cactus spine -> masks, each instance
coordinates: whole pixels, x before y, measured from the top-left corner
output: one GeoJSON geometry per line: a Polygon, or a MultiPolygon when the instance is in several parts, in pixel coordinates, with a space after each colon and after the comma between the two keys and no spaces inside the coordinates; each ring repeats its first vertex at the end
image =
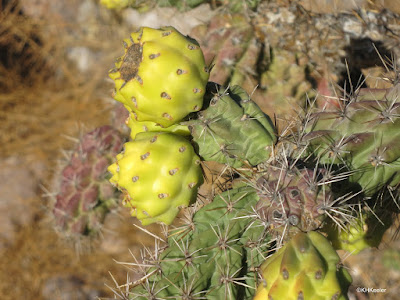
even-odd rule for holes
{"type": "Polygon", "coordinates": [[[100,232],[103,221],[107,213],[118,207],[119,197],[118,191],[110,185],[108,181],[109,177],[106,171],[108,166],[118,152],[122,150],[123,140],[121,134],[110,126],[102,126],[82,136],[78,144],[72,154],[66,166],[62,169],[59,189],[55,197],[56,201],[53,208],[53,213],[57,229],[62,232],[71,237],[89,236],[95,236],[100,232]]]}
{"type": "MultiPolygon", "coordinates": [[[[158,247],[156,253],[142,258],[143,263],[137,263],[142,272],[142,278],[131,286],[128,294],[134,299],[287,299],[345,299],[351,280],[329,240],[336,246],[333,235],[320,235],[330,222],[336,227],[347,228],[363,218],[359,211],[369,210],[389,224],[398,200],[399,170],[399,122],[398,87],[372,100],[363,94],[356,95],[353,100],[343,102],[339,109],[310,107],[299,121],[298,129],[279,136],[272,122],[239,86],[223,87],[215,83],[207,83],[209,75],[198,43],[169,27],[158,29],[143,28],[126,40],[125,55],[119,59],[110,74],[116,85],[115,99],[123,103],[130,115],[128,122],[133,140],[125,144],[125,149],[108,169],[113,175],[110,181],[125,193],[125,204],[144,225],[160,222],[171,226],[162,247],[158,247]],[[196,202],[197,190],[202,182],[201,160],[217,162],[225,167],[222,175],[229,178],[228,186],[209,203],[196,202]],[[387,202],[389,196],[395,200],[390,206],[387,202]],[[181,219],[174,221],[181,208],[181,219]]],[[[363,225],[357,229],[365,243],[368,239],[363,225]]],[[[350,244],[352,238],[341,236],[350,244]]],[[[378,233],[383,234],[387,226],[378,233]]]]}

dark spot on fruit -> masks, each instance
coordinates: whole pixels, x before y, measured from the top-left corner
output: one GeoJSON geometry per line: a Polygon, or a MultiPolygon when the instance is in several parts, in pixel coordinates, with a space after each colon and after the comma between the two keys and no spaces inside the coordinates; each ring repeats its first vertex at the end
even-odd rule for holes
{"type": "Polygon", "coordinates": [[[170,100],[171,98],[171,97],[168,93],[164,92],[162,92],[160,96],[165,99],[166,99],[170,100]]]}
{"type": "Polygon", "coordinates": [[[170,175],[173,175],[177,173],[178,172],[178,168],[174,168],[176,169],[171,169],[169,172],[170,175]]]}
{"type": "Polygon", "coordinates": [[[297,300],[304,300],[304,296],[302,291],[301,290],[298,294],[297,300]]]}
{"type": "Polygon", "coordinates": [[[136,98],[133,96],[132,96],[131,100],[136,108],[138,107],[137,104],[136,98]]]}
{"type": "Polygon", "coordinates": [[[189,50],[196,50],[198,47],[194,45],[190,44],[187,45],[189,46],[187,46],[189,50]]]}
{"type": "Polygon", "coordinates": [[[200,93],[201,91],[201,89],[195,88],[193,90],[194,93],[200,93]]]}
{"type": "Polygon", "coordinates": [[[132,181],[135,182],[139,180],[139,176],[134,176],[133,178],[132,176],[132,181]]]}
{"type": "Polygon", "coordinates": [[[155,136],[150,139],[150,143],[152,143],[156,142],[156,141],[158,137],[156,136],[155,136]]]}
{"type": "Polygon", "coordinates": [[[288,280],[289,278],[289,273],[287,269],[283,269],[282,271],[282,275],[284,280],[288,280]]]}
{"type": "Polygon", "coordinates": [[[196,104],[193,108],[194,111],[197,111],[199,108],[198,104],[197,106],[196,104]]]}
{"type": "Polygon", "coordinates": [[[317,271],[316,271],[315,275],[315,279],[319,280],[320,279],[322,278],[322,272],[323,271],[319,270],[317,271]]]}
{"type": "Polygon", "coordinates": [[[191,189],[197,184],[194,182],[191,183],[189,183],[188,187],[191,189]]]}
{"type": "Polygon", "coordinates": [[[160,193],[159,195],[158,193],[158,198],[162,199],[167,197],[170,196],[166,193],[160,193]]]}
{"type": "Polygon", "coordinates": [[[155,53],[157,54],[150,54],[149,57],[150,59],[154,59],[160,56],[162,54],[159,53],[155,53]]]}
{"type": "Polygon", "coordinates": [[[168,119],[169,120],[173,120],[172,115],[171,117],[168,113],[164,113],[163,115],[162,113],[162,117],[168,119]]]}
{"type": "Polygon", "coordinates": [[[179,148],[179,152],[183,152],[187,149],[185,148],[187,147],[183,146],[179,148]]]}
{"type": "Polygon", "coordinates": [[[149,157],[150,153],[148,152],[140,156],[141,160],[144,160],[149,157]]]}
{"type": "Polygon", "coordinates": [[[140,64],[142,60],[142,47],[139,43],[135,43],[128,47],[124,57],[123,58],[121,66],[119,70],[121,74],[120,78],[127,82],[135,78],[136,78],[140,64]]]}
{"type": "Polygon", "coordinates": [[[162,33],[163,38],[164,37],[168,36],[173,32],[171,31],[166,31],[162,33]]]}
{"type": "Polygon", "coordinates": [[[180,69],[179,68],[176,72],[178,76],[179,75],[186,74],[187,72],[187,71],[180,69]]]}

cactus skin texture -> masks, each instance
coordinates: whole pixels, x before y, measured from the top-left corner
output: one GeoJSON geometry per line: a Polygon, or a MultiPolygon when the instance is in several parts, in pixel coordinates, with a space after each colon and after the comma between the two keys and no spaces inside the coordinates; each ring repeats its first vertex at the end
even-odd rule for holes
{"type": "Polygon", "coordinates": [[[143,132],[170,132],[178,135],[185,136],[190,136],[190,132],[187,126],[179,124],[174,124],[168,127],[163,127],[159,124],[150,121],[146,121],[140,122],[135,120],[133,115],[131,113],[129,117],[127,120],[127,125],[130,129],[130,135],[133,141],[135,139],[137,134],[143,132]]]}
{"type": "Polygon", "coordinates": [[[276,300],[280,299],[295,300],[303,299],[312,300],[343,300],[347,299],[347,290],[351,282],[351,278],[347,270],[340,266],[340,259],[336,252],[327,239],[319,233],[312,231],[308,233],[300,233],[295,236],[280,249],[266,260],[261,266],[261,271],[263,275],[263,279],[259,285],[257,292],[253,300],[276,300]]]}
{"type": "Polygon", "coordinates": [[[144,226],[156,222],[162,222],[170,225],[178,213],[180,207],[187,206],[196,199],[198,187],[203,183],[202,171],[200,165],[200,160],[189,141],[178,135],[166,132],[146,132],[137,134],[135,140],[124,145],[125,149],[123,153],[118,154],[116,163],[112,164],[108,169],[113,175],[110,181],[120,189],[126,192],[125,206],[132,208],[131,214],[140,220],[144,226]]]}
{"type": "Polygon", "coordinates": [[[199,155],[205,160],[215,161],[221,163],[228,164],[233,167],[240,167],[246,163],[254,166],[267,160],[272,152],[273,146],[276,141],[275,129],[271,121],[250,98],[244,90],[238,86],[226,89],[214,83],[209,83],[205,99],[205,104],[206,108],[197,114],[197,119],[191,120],[185,123],[189,128],[193,137],[193,141],[197,144],[199,155]]]}
{"type": "Polygon", "coordinates": [[[121,151],[123,143],[123,139],[118,131],[109,126],[102,126],[84,135],[73,153],[69,162],[63,169],[61,173],[61,181],[59,191],[56,196],[56,202],[53,209],[53,213],[56,227],[59,231],[64,233],[69,236],[95,236],[100,230],[104,219],[107,213],[116,208],[118,204],[119,192],[108,182],[107,173],[107,167],[112,161],[114,156],[121,151]]]}
{"type": "Polygon", "coordinates": [[[146,27],[141,27],[138,32],[132,33],[129,39],[124,39],[125,54],[116,61],[115,68],[110,71],[109,75],[115,82],[116,93],[114,99],[123,103],[128,110],[133,113],[137,121],[151,121],[167,127],[180,121],[190,113],[201,109],[206,86],[209,76],[208,68],[205,64],[203,54],[196,41],[179,33],[174,27],[163,27],[159,29],[154,29],[146,27]]]}
{"type": "MultiPolygon", "coordinates": [[[[212,71],[210,75],[210,81],[223,85],[228,85],[236,64],[244,54],[249,44],[252,34],[252,30],[248,21],[243,15],[237,14],[224,14],[218,13],[211,19],[209,24],[200,24],[193,29],[190,34],[199,42],[202,47],[206,63],[212,64],[212,71]]],[[[254,85],[250,88],[254,89],[254,85]]]]}
{"type": "Polygon", "coordinates": [[[374,94],[372,90],[369,95],[365,93],[359,100],[350,101],[337,110],[323,110],[310,115],[308,125],[306,129],[308,133],[304,140],[310,144],[309,150],[305,155],[314,154],[321,163],[341,165],[348,169],[351,173],[349,180],[360,185],[366,196],[371,196],[386,186],[395,187],[400,181],[400,102],[395,102],[399,97],[400,84],[391,89],[382,97],[382,93],[374,94]],[[376,95],[381,95],[379,99],[375,98],[376,95]]]}
{"type": "Polygon", "coordinates": [[[388,228],[393,224],[392,220],[387,216],[381,220],[371,213],[365,213],[359,215],[353,222],[346,224],[345,228],[340,229],[331,222],[327,223],[322,230],[327,233],[327,238],[331,241],[334,248],[338,250],[344,250],[356,255],[363,250],[373,247],[378,247],[380,244],[384,234],[388,228]]]}
{"type": "Polygon", "coordinates": [[[266,223],[270,224],[270,231],[281,238],[287,239],[299,232],[307,232],[320,228],[326,216],[325,212],[325,208],[335,201],[328,185],[324,183],[324,169],[302,169],[295,167],[288,169],[279,168],[270,166],[262,172],[266,173],[257,180],[258,192],[260,199],[255,208],[259,215],[266,223]]]}
{"type": "Polygon", "coordinates": [[[248,217],[258,199],[255,189],[248,187],[241,187],[226,191],[215,197],[214,201],[202,207],[188,218],[187,222],[170,233],[166,249],[156,258],[144,259],[144,265],[154,265],[143,273],[145,280],[129,291],[134,299],[205,299],[216,300],[227,299],[231,300],[251,299],[254,294],[257,277],[255,268],[260,265],[264,258],[262,254],[268,250],[269,238],[261,223],[248,217]],[[153,276],[148,276],[151,272],[153,276]]]}

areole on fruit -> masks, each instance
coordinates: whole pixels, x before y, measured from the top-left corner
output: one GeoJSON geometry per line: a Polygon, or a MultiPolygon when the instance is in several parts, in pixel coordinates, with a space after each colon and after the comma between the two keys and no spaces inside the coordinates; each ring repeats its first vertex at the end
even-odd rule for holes
{"type": "Polygon", "coordinates": [[[125,54],[116,61],[114,69],[110,70],[109,75],[115,82],[116,91],[114,97],[118,101],[122,102],[128,110],[134,113],[138,122],[149,121],[168,127],[180,121],[190,113],[201,109],[207,81],[209,77],[208,69],[204,61],[203,53],[195,40],[181,34],[172,27],[164,27],[157,29],[142,27],[139,31],[131,34],[130,38],[124,40],[125,54]]]}

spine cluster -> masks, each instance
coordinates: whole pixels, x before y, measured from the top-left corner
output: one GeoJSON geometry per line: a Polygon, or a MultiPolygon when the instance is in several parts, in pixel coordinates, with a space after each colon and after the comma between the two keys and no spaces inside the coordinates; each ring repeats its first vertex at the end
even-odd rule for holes
{"type": "MultiPolygon", "coordinates": [[[[209,81],[210,72],[198,42],[170,27],[155,29],[144,27],[124,41],[125,53],[116,62],[109,75],[115,82],[114,98],[123,104],[129,114],[127,124],[131,130],[131,139],[108,167],[112,177],[108,180],[124,194],[123,205],[145,225],[157,222],[170,225],[164,237],[159,237],[155,252],[148,252],[135,262],[142,279],[130,284],[126,297],[133,299],[253,299],[260,300],[283,299],[320,299],[324,300],[345,299],[352,279],[341,263],[335,250],[344,249],[355,252],[370,247],[377,247],[399,208],[400,160],[400,125],[399,84],[393,81],[393,87],[386,90],[358,90],[350,99],[338,99],[334,105],[320,105],[316,102],[297,114],[297,119],[279,131],[275,124],[239,85],[223,85],[209,81]],[[209,162],[216,163],[221,171],[217,176],[227,184],[217,186],[221,192],[207,203],[199,192],[209,167],[209,162]]],[[[71,215],[71,209],[60,200],[57,209],[71,215]]],[[[120,151],[122,144],[118,139],[113,145],[120,151]]],[[[60,224],[67,222],[58,215],[60,224]]],[[[229,29],[226,34],[239,34],[229,29]]],[[[224,68],[218,57],[217,66],[224,68]]],[[[75,199],[76,190],[69,199],[75,199]]]]}

